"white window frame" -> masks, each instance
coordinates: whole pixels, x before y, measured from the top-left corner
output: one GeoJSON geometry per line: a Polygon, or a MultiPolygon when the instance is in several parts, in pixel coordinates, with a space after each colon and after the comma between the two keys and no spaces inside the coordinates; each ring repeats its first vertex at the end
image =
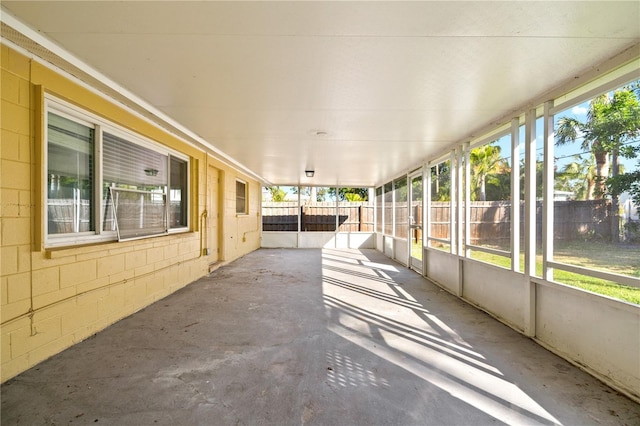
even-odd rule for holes
{"type": "Polygon", "coordinates": [[[245,216],[249,214],[248,203],[248,186],[247,182],[241,179],[236,178],[235,181],[235,188],[236,192],[235,196],[236,204],[235,209],[237,217],[238,216],[245,216]],[[238,183],[240,183],[244,185],[244,208],[242,212],[238,212],[238,193],[237,189],[238,187],[238,183]]]}
{"type": "MultiPolygon", "coordinates": [[[[52,113],[94,129],[94,145],[93,200],[95,212],[94,217],[94,231],[50,235],[48,228],[48,190],[43,191],[44,203],[44,212],[43,216],[45,248],[50,248],[119,240],[116,230],[102,230],[105,204],[102,198],[103,186],[103,154],[102,136],[105,132],[124,139],[130,143],[138,145],[157,152],[167,157],[167,179],[166,188],[167,206],[169,206],[170,165],[171,156],[186,162],[188,174],[190,169],[190,160],[188,156],[128,130],[119,125],[53,96],[45,93],[44,109],[42,182],[43,188],[47,189],[48,167],[48,114],[52,113]]],[[[188,232],[190,228],[190,202],[191,186],[190,179],[186,178],[186,197],[183,201],[186,205],[186,226],[171,228],[167,220],[167,233],[141,237],[146,238],[170,234],[188,232]]]]}

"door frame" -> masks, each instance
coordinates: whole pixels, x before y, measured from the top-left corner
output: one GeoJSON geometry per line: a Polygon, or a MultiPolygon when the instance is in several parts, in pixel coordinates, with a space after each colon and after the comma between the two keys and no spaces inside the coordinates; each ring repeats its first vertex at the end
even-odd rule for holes
{"type": "Polygon", "coordinates": [[[408,175],[409,198],[408,196],[410,213],[409,218],[409,235],[407,239],[409,258],[407,264],[409,268],[421,273],[424,271],[424,199],[424,178],[423,169],[421,168],[408,175]],[[413,214],[413,199],[417,194],[422,199],[422,214],[421,223],[417,224],[413,214]],[[421,229],[420,236],[420,244],[422,248],[420,258],[413,257],[413,232],[421,229]],[[422,188],[419,193],[414,195],[413,182],[417,176],[422,180],[422,188]]]}

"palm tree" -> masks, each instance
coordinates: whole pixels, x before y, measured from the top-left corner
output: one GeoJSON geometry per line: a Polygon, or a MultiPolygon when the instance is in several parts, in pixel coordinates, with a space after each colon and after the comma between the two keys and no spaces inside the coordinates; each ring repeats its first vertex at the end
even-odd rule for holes
{"type": "MultiPolygon", "coordinates": [[[[593,99],[590,103],[586,121],[583,123],[574,118],[564,117],[559,120],[556,129],[556,145],[562,145],[582,140],[581,145],[583,150],[590,150],[595,157],[596,165],[596,181],[595,196],[602,199],[606,191],[607,178],[616,180],[620,174],[620,168],[618,160],[620,155],[629,158],[634,156],[635,152],[632,148],[625,146],[625,143],[631,141],[640,135],[640,104],[636,93],[637,86],[629,86],[616,91],[612,95],[604,94],[593,99]]],[[[618,214],[619,192],[611,192],[612,210],[611,232],[613,242],[619,241],[619,219],[618,214]]]]}
{"type": "Polygon", "coordinates": [[[589,158],[583,159],[579,155],[575,155],[575,160],[563,166],[563,167],[557,175],[556,189],[568,190],[575,193],[575,199],[586,200],[594,200],[596,182],[596,168],[594,155],[590,155],[589,158]]]}
{"type": "Polygon", "coordinates": [[[486,201],[486,186],[487,178],[490,174],[503,171],[509,168],[501,157],[501,150],[499,146],[488,144],[474,149],[470,153],[470,159],[472,175],[472,184],[475,188],[475,199],[481,201],[486,201]]]}
{"type": "Polygon", "coordinates": [[[581,149],[585,151],[591,151],[595,162],[594,190],[591,193],[592,197],[599,199],[603,198],[605,193],[605,181],[609,174],[610,167],[609,154],[598,140],[591,140],[585,136],[584,131],[590,124],[590,112],[586,123],[582,123],[575,118],[563,117],[559,119],[555,132],[556,140],[556,144],[560,146],[573,143],[582,137],[581,149]]]}

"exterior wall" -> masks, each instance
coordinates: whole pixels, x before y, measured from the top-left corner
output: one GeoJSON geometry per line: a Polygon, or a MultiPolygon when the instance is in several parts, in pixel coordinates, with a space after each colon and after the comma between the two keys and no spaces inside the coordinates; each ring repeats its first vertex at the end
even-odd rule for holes
{"type": "Polygon", "coordinates": [[[223,219],[222,234],[220,252],[220,261],[230,261],[259,248],[261,241],[261,186],[259,182],[251,180],[245,175],[227,167],[221,162],[211,159],[208,164],[220,169],[219,188],[219,194],[222,201],[219,206],[220,215],[223,219]],[[236,214],[236,182],[237,178],[247,183],[248,207],[247,214],[236,214]]]}
{"type": "Polygon", "coordinates": [[[1,58],[1,179],[0,183],[1,231],[1,382],[8,379],[155,301],[160,299],[208,273],[210,262],[217,259],[229,261],[258,248],[260,244],[260,184],[173,136],[124,110],[36,62],[2,45],[1,58]],[[190,232],[126,242],[115,242],[49,249],[44,246],[44,196],[42,181],[45,166],[41,160],[43,147],[43,92],[50,93],[68,102],[181,152],[191,158],[190,183],[190,232]],[[235,214],[235,178],[243,179],[249,187],[249,213],[241,217],[235,214]],[[202,228],[208,226],[220,235],[221,246],[217,257],[203,256],[202,228]],[[207,164],[215,166],[223,177],[219,183],[217,204],[211,204],[207,198],[207,164]],[[206,212],[209,205],[215,205],[219,212],[206,212]]]}

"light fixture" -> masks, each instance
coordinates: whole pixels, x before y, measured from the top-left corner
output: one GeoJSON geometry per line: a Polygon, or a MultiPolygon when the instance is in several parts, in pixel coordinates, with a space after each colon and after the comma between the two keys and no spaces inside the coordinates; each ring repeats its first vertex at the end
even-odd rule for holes
{"type": "Polygon", "coordinates": [[[314,176],[314,170],[305,170],[305,175],[310,178],[314,176]]]}

